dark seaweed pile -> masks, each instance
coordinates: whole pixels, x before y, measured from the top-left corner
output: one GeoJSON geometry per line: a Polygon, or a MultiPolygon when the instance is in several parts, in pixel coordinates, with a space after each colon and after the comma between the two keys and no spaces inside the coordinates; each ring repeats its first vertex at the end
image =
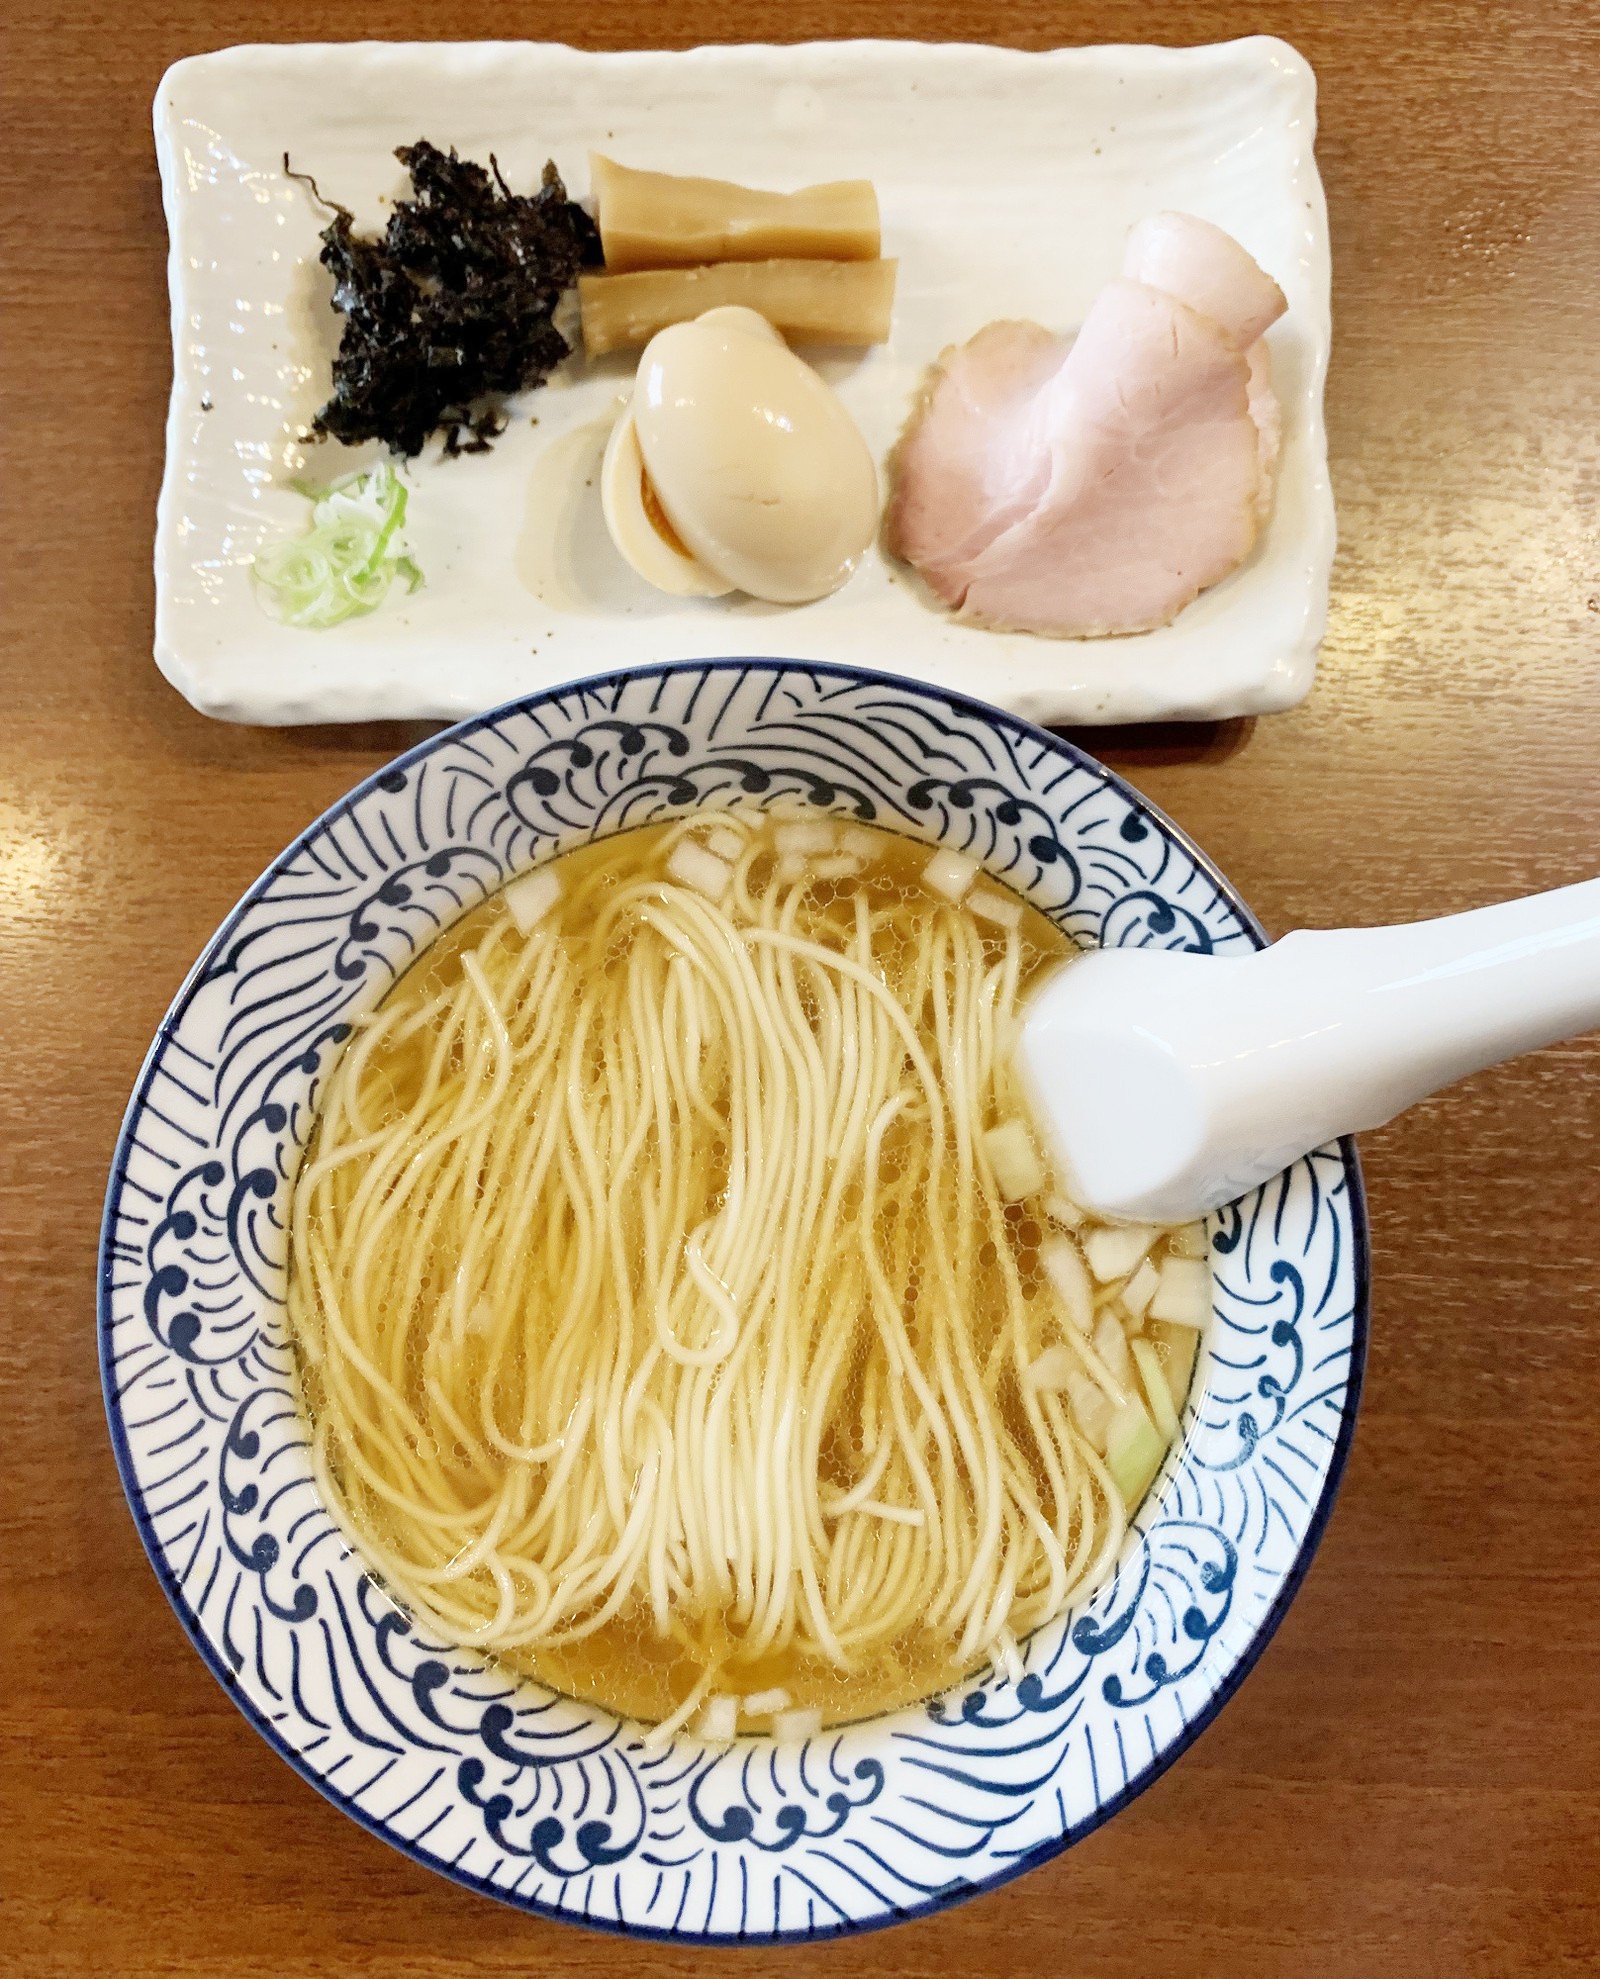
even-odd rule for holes
{"type": "Polygon", "coordinates": [[[413,196],[396,204],[382,238],[357,234],[351,212],[326,199],[336,217],[322,234],[321,261],[334,276],[333,308],[346,319],[333,370],[333,394],[314,420],[314,431],[350,445],[377,438],[401,455],[415,456],[433,431],[444,432],[446,452],[484,451],[505,425],[504,397],[541,384],[570,349],[551,316],[582,267],[601,260],[599,234],[591,218],[569,198],[553,162],[545,165],[540,191],[530,197],[512,193],[491,153],[490,170],[421,140],[395,154],[410,175],[413,196]]]}

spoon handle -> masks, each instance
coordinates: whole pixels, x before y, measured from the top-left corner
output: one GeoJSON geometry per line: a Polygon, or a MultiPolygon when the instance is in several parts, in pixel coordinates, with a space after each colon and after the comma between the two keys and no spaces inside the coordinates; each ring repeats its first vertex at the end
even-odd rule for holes
{"type": "Polygon", "coordinates": [[[1383,1123],[1428,1094],[1482,1067],[1600,1025],[1600,883],[1599,879],[1447,918],[1407,925],[1331,932],[1296,931],[1261,952],[1229,958],[1135,949],[1098,949],[1044,982],[1022,1024],[1021,1059],[1047,1132],[1081,1201],[1107,1214],[1177,1222],[1239,1196],[1315,1147],[1383,1123]]]}
{"type": "Polygon", "coordinates": [[[1274,1005],[1279,1015],[1255,1036],[1271,1048],[1273,1081],[1307,1079],[1302,1098],[1321,1092],[1332,1132],[1352,1132],[1381,1124],[1420,1098],[1476,1070],[1600,1025],[1600,878],[1445,918],[1384,928],[1292,933],[1256,958],[1250,999],[1262,1002],[1227,1025],[1243,1047],[1252,1014],[1259,1022],[1274,1005]]]}

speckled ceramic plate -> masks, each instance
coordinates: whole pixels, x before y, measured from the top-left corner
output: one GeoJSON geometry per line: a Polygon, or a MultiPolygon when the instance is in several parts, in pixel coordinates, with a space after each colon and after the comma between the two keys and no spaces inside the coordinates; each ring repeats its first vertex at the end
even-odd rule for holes
{"type": "Polygon", "coordinates": [[[972,853],[1081,941],[1239,952],[1262,939],[1246,908],[1181,833],[1116,778],[1066,743],[972,702],[882,677],[760,660],[623,673],[532,698],[433,738],[342,800],[275,861],[221,928],[162,1023],[127,1113],[108,1194],[101,1259],[100,1342],[110,1426],[129,1499],[153,1563],[194,1644],[262,1735],[328,1798],[400,1849],[469,1886],[539,1913],[692,1941],[807,1937],[889,1923],[1001,1883],[1097,1826],[1173,1761],[1230,1695],[1263,1647],[1299,1583],[1325,1522],[1352,1428],[1366,1334],[1366,1241],[1359,1172],[1349,1146],[1325,1148],[1211,1221],[1212,1310],[1178,1442],[1133,1523],[1112,1582],[1032,1636],[1016,1683],[985,1673],[934,1702],[781,1746],[757,1737],[709,1748],[687,1734],[647,1752],[637,1727],[434,1642],[374,1584],[317,1497],[283,1316],[287,1199],[324,1076],[354,1013],[371,1008],[423,944],[516,871],[565,847],[705,802],[839,811],[972,853]]]}
{"type": "Polygon", "coordinates": [[[1028,54],[988,47],[867,42],[603,55],[525,43],[241,47],[180,62],[159,86],[154,119],[170,231],[174,377],[156,547],[158,665],[205,712],[254,723],[463,716],[557,681],[646,660],[764,651],[886,669],[985,696],[1035,720],[1081,722],[1213,717],[1286,708],[1310,689],[1335,539],[1321,406],[1329,343],[1329,260],[1323,196],[1313,155],[1315,83],[1305,62],[1281,41],[1258,38],[1193,49],[1101,47],[1028,54]],[[284,154],[371,225],[405,182],[392,150],[422,134],[482,160],[493,149],[513,185],[532,185],[550,155],[583,194],[591,145],[638,164],[784,186],[828,176],[869,175],[880,190],[886,250],[901,261],[891,343],[823,363],[881,460],[900,429],[923,371],[944,346],[1005,315],[1071,329],[1119,264],[1125,230],[1149,211],[1179,206],[1234,232],[1284,287],[1290,311],[1269,336],[1286,421],[1273,520],[1248,563],[1161,630],[1127,639],[1063,642],[977,631],[937,613],[875,552],[841,593],[803,608],[664,597],[628,572],[606,538],[594,476],[629,361],[578,362],[525,402],[490,456],[417,462],[409,517],[426,588],[326,633],[277,626],[255,602],[248,567],[262,543],[305,526],[307,505],[285,485],[299,472],[326,479],[367,457],[298,440],[325,395],[336,330],[316,236],[325,216],[281,168],[284,154]]]}

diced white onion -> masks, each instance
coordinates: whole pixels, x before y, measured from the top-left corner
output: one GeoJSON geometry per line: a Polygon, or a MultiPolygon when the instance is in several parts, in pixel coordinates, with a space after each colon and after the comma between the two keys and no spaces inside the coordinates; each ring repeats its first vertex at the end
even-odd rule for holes
{"type": "Polygon", "coordinates": [[[1084,1371],[1104,1394],[1113,1407],[1120,1407],[1126,1399],[1126,1377],[1120,1377],[1111,1370],[1091,1342],[1074,1328],[1069,1327],[1064,1330],[1064,1344],[1079,1361],[1084,1371]]]}
{"type": "Polygon", "coordinates": [[[1149,1340],[1137,1339],[1129,1343],[1158,1432],[1170,1443],[1178,1435],[1179,1423],[1173,1397],[1156,1347],[1149,1340]]]}
{"type": "Polygon", "coordinates": [[[790,1707],[790,1692],[780,1687],[749,1694],[742,1701],[742,1710],[746,1716],[764,1716],[783,1711],[790,1707]]]}
{"type": "Polygon", "coordinates": [[[774,845],[780,854],[813,854],[833,850],[837,830],[832,822],[826,818],[779,824],[773,832],[774,845]]]}
{"type": "Polygon", "coordinates": [[[732,870],[727,861],[690,839],[679,840],[668,859],[666,869],[670,876],[718,901],[723,897],[731,880],[732,870]]]}
{"type": "Polygon", "coordinates": [[[1153,1225],[1119,1225],[1095,1228],[1084,1241],[1084,1248],[1090,1268],[1098,1281],[1107,1283],[1127,1277],[1133,1273],[1160,1233],[1153,1225]]]}
{"type": "Polygon", "coordinates": [[[814,860],[811,869],[815,877],[821,881],[853,876],[861,871],[861,860],[848,852],[839,852],[814,860]]]}
{"type": "Polygon", "coordinates": [[[986,887],[974,887],[965,895],[965,904],[970,912],[978,917],[1008,929],[1018,927],[1022,916],[1023,904],[1021,900],[986,887]]]}
{"type": "Polygon", "coordinates": [[[736,1737],[739,1706],[739,1698],[730,1694],[716,1694],[707,1698],[695,1725],[696,1734],[706,1742],[729,1743],[736,1737]]]}
{"type": "Polygon", "coordinates": [[[1130,1397],[1125,1406],[1114,1415],[1108,1427],[1105,1453],[1108,1467],[1130,1510],[1141,1500],[1159,1468],[1167,1447],[1138,1397],[1130,1397]]]}
{"type": "Polygon", "coordinates": [[[810,869],[810,862],[805,855],[797,852],[782,854],[777,863],[777,877],[781,883],[791,884],[804,878],[810,869]]]}
{"type": "Polygon", "coordinates": [[[1071,1237],[1057,1236],[1044,1240],[1039,1249],[1040,1262],[1058,1295],[1067,1318],[1086,1336],[1091,1332],[1094,1322],[1092,1289],[1087,1271],[1076,1243],[1071,1237]]]}
{"type": "Polygon", "coordinates": [[[977,862],[958,852],[946,848],[935,852],[923,870],[922,879],[927,886],[954,902],[961,902],[979,869],[977,862]]]}
{"type": "Polygon", "coordinates": [[[819,1735],[822,1729],[821,1712],[819,1708],[787,1710],[776,1715],[773,1724],[773,1737],[780,1741],[798,1740],[819,1735]]]}
{"type": "Polygon", "coordinates": [[[1174,1254],[1189,1258],[1206,1258],[1209,1254],[1209,1233],[1204,1222],[1195,1222],[1178,1228],[1171,1233],[1170,1244],[1174,1254]]]}
{"type": "Polygon", "coordinates": [[[1031,1386],[1038,1390],[1055,1392],[1070,1388],[1073,1378],[1084,1379],[1079,1361],[1065,1345],[1057,1344],[1043,1350],[1027,1367],[1026,1376],[1031,1386]]]}
{"type": "Polygon", "coordinates": [[[1093,1348],[1117,1382],[1125,1388],[1132,1386],[1133,1368],[1127,1338],[1122,1325],[1114,1311],[1107,1310],[1101,1314],[1093,1334],[1093,1348]]]}
{"type": "Polygon", "coordinates": [[[1126,1310],[1134,1319],[1142,1319],[1160,1283],[1159,1272],[1147,1256],[1121,1291],[1120,1298],[1126,1310]]]}
{"type": "Polygon", "coordinates": [[[1025,1122],[1014,1116],[983,1133],[983,1148],[992,1169],[996,1188],[1004,1201],[1016,1202],[1043,1189],[1046,1177],[1025,1122]]]}
{"type": "Polygon", "coordinates": [[[870,862],[879,855],[882,849],[879,834],[861,825],[851,825],[842,832],[839,843],[842,851],[870,862]]]}
{"type": "Polygon", "coordinates": [[[1193,1383],[1200,1339],[1200,1330],[1153,1320],[1149,1329],[1151,1339],[1165,1350],[1164,1372],[1176,1404],[1189,1394],[1193,1383]]]}
{"type": "Polygon", "coordinates": [[[1097,1451],[1104,1454],[1107,1429],[1113,1414],[1112,1406],[1100,1387],[1086,1375],[1080,1372],[1068,1378],[1067,1388],[1073,1415],[1082,1434],[1097,1451]]]}
{"type": "Polygon", "coordinates": [[[705,840],[706,847],[716,856],[731,861],[737,861],[743,854],[746,844],[745,836],[738,828],[728,825],[720,825],[708,833],[705,840]]]}
{"type": "Polygon", "coordinates": [[[1152,1318],[1199,1329],[1205,1325],[1211,1310],[1211,1274],[1208,1261],[1170,1256],[1161,1267],[1159,1284],[1149,1309],[1152,1318]]]}
{"type": "Polygon", "coordinates": [[[550,910],[559,898],[562,890],[560,877],[552,866],[545,866],[520,876],[509,883],[503,890],[503,898],[520,933],[526,936],[550,910]]]}
{"type": "Polygon", "coordinates": [[[1079,1229],[1085,1220],[1085,1212],[1064,1196],[1054,1192],[1046,1198],[1043,1204],[1044,1211],[1051,1220],[1065,1229],[1079,1229]]]}

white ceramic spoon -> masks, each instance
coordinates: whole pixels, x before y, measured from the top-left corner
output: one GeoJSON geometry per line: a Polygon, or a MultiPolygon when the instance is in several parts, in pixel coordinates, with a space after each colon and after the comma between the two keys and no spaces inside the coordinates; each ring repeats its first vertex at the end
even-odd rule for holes
{"type": "Polygon", "coordinates": [[[1380,1125],[1431,1092],[1476,1070],[1600,1025],[1600,879],[1446,918],[1396,927],[1291,934],[1265,949],[1235,959],[1146,949],[1095,950],[1044,982],[1024,1014],[1022,1056],[1040,1119],[1079,1201],[1109,1217],[1184,1222],[1240,1195],[1330,1139],[1380,1125]]]}

